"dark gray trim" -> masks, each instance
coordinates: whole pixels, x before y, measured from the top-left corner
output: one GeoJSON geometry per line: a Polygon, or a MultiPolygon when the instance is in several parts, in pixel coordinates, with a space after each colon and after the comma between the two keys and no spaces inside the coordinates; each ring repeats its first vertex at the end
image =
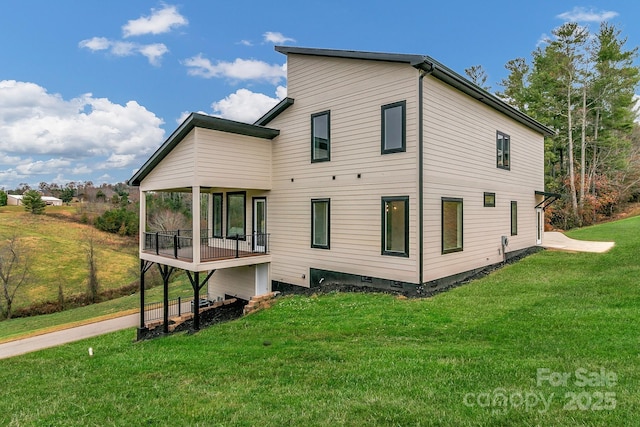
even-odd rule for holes
{"type": "Polygon", "coordinates": [[[243,195],[243,232],[241,238],[239,235],[239,240],[246,240],[247,223],[247,208],[246,201],[247,203],[246,195],[246,191],[238,191],[234,192],[226,192],[226,224],[225,228],[226,232],[226,238],[234,238],[235,235],[230,235],[229,230],[229,225],[230,223],[229,218],[230,208],[229,197],[235,195],[243,195]]]}
{"type": "Polygon", "coordinates": [[[322,198],[320,199],[311,199],[311,248],[326,249],[330,249],[330,245],[331,213],[331,209],[330,198],[322,198]],[[326,203],[327,213],[327,245],[319,245],[314,243],[314,239],[315,235],[314,231],[315,219],[315,212],[314,207],[316,203],[326,203]]]}
{"type": "Polygon", "coordinates": [[[462,198],[458,198],[442,197],[441,200],[441,254],[447,254],[452,253],[459,252],[463,251],[464,245],[464,207],[462,198]],[[460,222],[461,232],[461,238],[460,247],[455,248],[451,249],[445,249],[444,234],[444,202],[453,202],[460,203],[462,207],[461,214],[460,222]]]}
{"type": "Polygon", "coordinates": [[[391,196],[387,197],[382,197],[381,202],[381,254],[385,255],[403,257],[409,257],[409,196],[391,196]],[[405,227],[404,234],[404,252],[390,251],[386,250],[386,202],[400,201],[404,203],[404,209],[405,213],[404,218],[405,227]]]}
{"type": "Polygon", "coordinates": [[[495,207],[496,205],[496,196],[495,192],[484,192],[483,197],[483,207],[495,207]],[[493,202],[491,203],[486,201],[488,196],[491,197],[493,197],[493,202]]]}
{"type": "Polygon", "coordinates": [[[287,97],[282,100],[275,106],[269,111],[260,118],[254,122],[254,125],[265,126],[285,110],[290,106],[294,104],[294,98],[287,97]]]}
{"type": "Polygon", "coordinates": [[[275,50],[286,55],[293,54],[331,57],[405,63],[430,73],[435,77],[475,99],[508,116],[535,131],[545,136],[553,136],[556,132],[508,104],[496,96],[486,91],[450,69],[429,56],[418,55],[370,52],[293,47],[283,46],[276,46],[275,50]]]}
{"type": "Polygon", "coordinates": [[[326,162],[331,160],[331,117],[330,110],[317,113],[311,114],[311,163],[322,162],[326,162]],[[327,158],[314,158],[315,146],[315,139],[314,134],[315,130],[314,119],[326,115],[327,117],[327,158]]]}
{"type": "Polygon", "coordinates": [[[129,180],[128,184],[132,186],[140,186],[141,182],[168,154],[172,149],[176,147],[189,132],[196,127],[236,134],[260,138],[269,140],[274,138],[280,134],[279,130],[220,118],[196,113],[191,113],[185,120],[129,180]]]}
{"type": "Polygon", "coordinates": [[[510,236],[514,236],[518,234],[518,229],[517,231],[518,226],[517,211],[517,201],[511,201],[510,204],[510,220],[511,218],[510,225],[511,223],[510,230],[510,236]],[[514,215],[514,206],[515,208],[515,218],[514,215]]]}
{"type": "Polygon", "coordinates": [[[381,106],[381,154],[387,154],[401,152],[406,152],[406,101],[405,100],[381,106]],[[385,140],[386,132],[386,121],[385,112],[389,109],[401,107],[401,147],[389,149],[385,148],[386,138],[385,140]]]}

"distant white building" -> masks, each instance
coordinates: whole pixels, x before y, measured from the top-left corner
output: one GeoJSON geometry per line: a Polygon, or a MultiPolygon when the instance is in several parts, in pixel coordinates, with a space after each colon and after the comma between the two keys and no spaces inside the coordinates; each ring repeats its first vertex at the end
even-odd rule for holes
{"type": "MultiPolygon", "coordinates": [[[[42,196],[41,199],[49,206],[62,206],[63,203],[62,200],[55,197],[47,196],[42,196]]],[[[8,194],[7,203],[9,205],[13,205],[15,206],[22,205],[22,201],[23,195],[18,195],[8,194]]]]}

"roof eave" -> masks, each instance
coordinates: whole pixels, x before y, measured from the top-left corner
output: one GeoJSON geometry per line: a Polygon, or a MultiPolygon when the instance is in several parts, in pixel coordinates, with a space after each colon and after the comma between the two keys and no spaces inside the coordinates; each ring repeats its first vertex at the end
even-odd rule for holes
{"type": "Polygon", "coordinates": [[[254,122],[254,125],[265,126],[269,123],[279,115],[290,106],[294,104],[294,98],[287,97],[282,100],[275,106],[260,118],[254,122]]]}

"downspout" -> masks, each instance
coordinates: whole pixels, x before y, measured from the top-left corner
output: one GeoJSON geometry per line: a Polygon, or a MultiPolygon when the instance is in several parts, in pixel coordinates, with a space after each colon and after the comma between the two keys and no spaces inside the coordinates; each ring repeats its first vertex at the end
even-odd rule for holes
{"type": "Polygon", "coordinates": [[[418,122],[419,128],[419,140],[418,153],[419,157],[418,202],[419,207],[418,212],[419,252],[419,286],[421,287],[424,282],[424,122],[423,81],[424,77],[431,74],[434,70],[434,65],[426,62],[426,61],[418,65],[420,71],[419,80],[419,97],[418,110],[419,118],[418,122]]]}

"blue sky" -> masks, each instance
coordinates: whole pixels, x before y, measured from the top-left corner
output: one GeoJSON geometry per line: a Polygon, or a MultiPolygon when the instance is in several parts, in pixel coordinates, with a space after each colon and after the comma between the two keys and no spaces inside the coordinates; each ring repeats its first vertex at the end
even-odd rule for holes
{"type": "Polygon", "coordinates": [[[279,1],[275,2],[194,0],[179,2],[139,1],[4,0],[0,21],[0,188],[13,189],[20,183],[56,182],[62,186],[71,181],[91,181],[96,184],[121,182],[129,178],[191,111],[251,122],[286,95],[286,58],[273,50],[278,45],[420,54],[431,56],[461,74],[471,65],[483,65],[493,90],[499,90],[498,82],[505,77],[504,63],[516,57],[530,58],[531,51],[556,27],[571,19],[595,30],[602,19],[615,24],[628,39],[627,48],[640,46],[640,2],[630,1],[506,1],[498,0],[446,2],[406,1],[279,1]]]}

